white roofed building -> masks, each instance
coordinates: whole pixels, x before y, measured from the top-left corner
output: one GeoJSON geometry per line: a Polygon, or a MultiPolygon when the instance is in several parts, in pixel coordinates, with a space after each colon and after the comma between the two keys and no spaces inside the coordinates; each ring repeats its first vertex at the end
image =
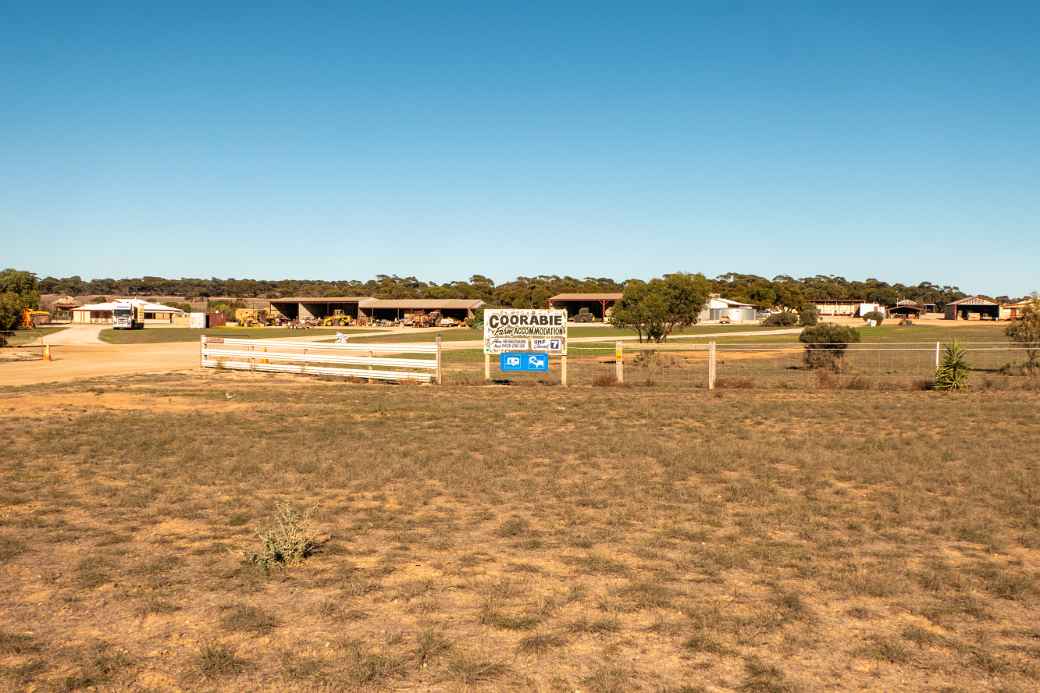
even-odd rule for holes
{"type": "Polygon", "coordinates": [[[75,308],[71,311],[73,323],[108,324],[112,322],[113,312],[117,303],[123,304],[128,303],[142,307],[144,314],[145,323],[162,324],[171,324],[175,316],[184,315],[184,310],[162,304],[145,301],[141,299],[121,299],[114,301],[100,303],[88,304],[75,308]]]}
{"type": "Polygon", "coordinates": [[[717,323],[721,322],[740,323],[752,323],[757,321],[756,311],[752,305],[728,299],[722,298],[718,295],[711,295],[706,303],[698,318],[698,323],[717,323]]]}

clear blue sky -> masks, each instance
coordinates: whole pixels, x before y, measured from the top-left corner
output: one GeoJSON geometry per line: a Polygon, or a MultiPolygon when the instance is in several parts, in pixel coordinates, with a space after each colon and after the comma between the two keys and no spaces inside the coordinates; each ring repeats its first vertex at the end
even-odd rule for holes
{"type": "Polygon", "coordinates": [[[1030,2],[533,2],[33,2],[4,2],[0,13],[0,262],[46,275],[361,278],[392,272],[441,282],[482,272],[500,281],[519,275],[653,276],[674,270],[804,275],[824,273],[907,282],[925,279],[991,294],[1023,294],[1040,288],[1040,3],[1030,2]]]}

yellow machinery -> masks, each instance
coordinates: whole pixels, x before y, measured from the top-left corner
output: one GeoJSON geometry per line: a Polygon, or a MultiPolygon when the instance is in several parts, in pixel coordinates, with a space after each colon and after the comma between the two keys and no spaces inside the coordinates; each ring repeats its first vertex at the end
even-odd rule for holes
{"type": "Polygon", "coordinates": [[[333,315],[325,317],[322,321],[322,325],[326,327],[349,327],[354,323],[354,319],[351,315],[344,314],[342,310],[336,309],[333,314],[333,315]]]}
{"type": "Polygon", "coordinates": [[[269,322],[268,311],[265,309],[241,308],[235,310],[235,320],[240,327],[250,327],[267,326],[269,322]]]}
{"type": "Polygon", "coordinates": [[[47,324],[50,320],[50,313],[47,311],[23,308],[20,325],[20,329],[32,329],[40,325],[47,324]]]}

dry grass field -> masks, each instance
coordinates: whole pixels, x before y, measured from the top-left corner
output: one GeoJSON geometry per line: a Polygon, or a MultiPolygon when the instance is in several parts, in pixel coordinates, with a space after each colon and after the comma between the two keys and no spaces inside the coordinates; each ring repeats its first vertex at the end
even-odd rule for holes
{"type": "Polygon", "coordinates": [[[1035,690],[1040,686],[1040,396],[1035,392],[806,391],[446,386],[380,386],[214,372],[0,389],[0,604],[0,688],[7,690],[470,690],[610,691],[1035,690]],[[286,503],[310,518],[315,546],[297,565],[261,567],[247,558],[262,548],[257,534],[286,503]]]}

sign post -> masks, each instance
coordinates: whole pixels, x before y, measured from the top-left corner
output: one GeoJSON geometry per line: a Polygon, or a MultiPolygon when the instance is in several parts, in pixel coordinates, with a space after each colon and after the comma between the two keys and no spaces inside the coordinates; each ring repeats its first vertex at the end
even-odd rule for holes
{"type": "Polygon", "coordinates": [[[549,356],[556,355],[561,356],[561,384],[566,385],[567,337],[567,314],[565,310],[551,309],[487,309],[484,313],[485,380],[490,380],[491,355],[499,355],[499,368],[504,372],[548,372],[549,356]]]}

